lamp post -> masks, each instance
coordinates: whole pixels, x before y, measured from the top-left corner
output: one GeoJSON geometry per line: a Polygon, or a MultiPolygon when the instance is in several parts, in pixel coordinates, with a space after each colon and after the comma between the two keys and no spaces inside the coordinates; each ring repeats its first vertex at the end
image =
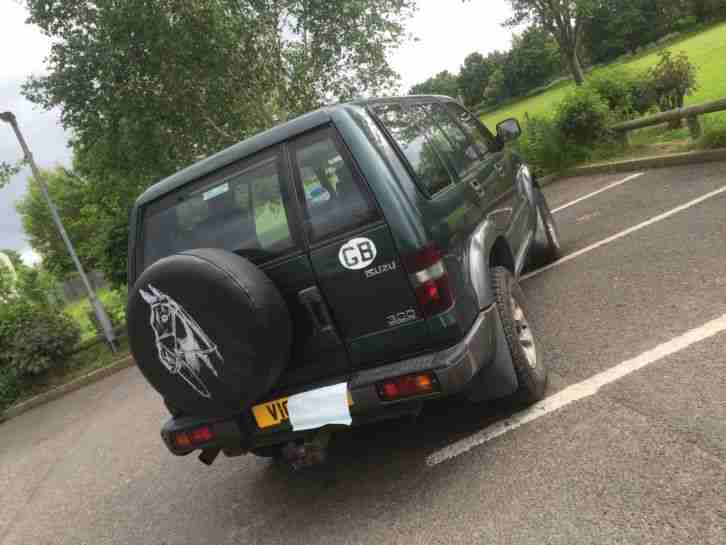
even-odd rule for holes
{"type": "Polygon", "coordinates": [[[111,322],[103,306],[89,281],[82,265],[66,232],[56,208],[50,197],[46,183],[19,128],[14,114],[8,111],[0,113],[0,120],[9,123],[12,127],[26,159],[46,201],[51,213],[52,218],[63,240],[81,278],[98,321],[103,331],[105,337],[112,351],[116,352],[115,336],[111,322]]]}

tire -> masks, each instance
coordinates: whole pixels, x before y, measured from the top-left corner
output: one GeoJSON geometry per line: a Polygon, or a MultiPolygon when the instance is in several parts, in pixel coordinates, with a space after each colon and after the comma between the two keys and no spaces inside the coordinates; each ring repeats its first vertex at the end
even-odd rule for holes
{"type": "Polygon", "coordinates": [[[156,262],[145,270],[130,291],[127,309],[127,320],[131,350],[140,369],[149,383],[162,395],[171,413],[201,416],[228,416],[238,414],[270,390],[289,361],[292,331],[288,310],[280,293],[270,279],[252,263],[233,253],[217,249],[196,249],[172,255],[156,262]]]}
{"type": "Polygon", "coordinates": [[[547,383],[547,370],[539,354],[536,338],[533,333],[526,318],[526,307],[524,295],[519,285],[509,270],[503,267],[496,267],[491,270],[493,288],[495,295],[497,308],[518,381],[519,386],[513,397],[516,403],[531,404],[543,399],[547,383]]]}
{"type": "Polygon", "coordinates": [[[530,253],[530,263],[535,269],[551,263],[559,259],[562,255],[559,232],[558,228],[547,202],[540,190],[535,189],[535,197],[537,204],[537,224],[535,238],[532,249],[530,253]]]}

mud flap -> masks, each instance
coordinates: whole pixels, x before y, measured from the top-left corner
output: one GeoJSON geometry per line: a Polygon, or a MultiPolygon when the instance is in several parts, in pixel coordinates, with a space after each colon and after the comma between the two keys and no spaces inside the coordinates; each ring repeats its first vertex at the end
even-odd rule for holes
{"type": "Polygon", "coordinates": [[[493,312],[495,324],[496,351],[491,362],[482,368],[469,384],[465,396],[469,401],[477,403],[502,398],[514,394],[518,388],[518,382],[507,342],[499,314],[496,310],[493,312]]]}

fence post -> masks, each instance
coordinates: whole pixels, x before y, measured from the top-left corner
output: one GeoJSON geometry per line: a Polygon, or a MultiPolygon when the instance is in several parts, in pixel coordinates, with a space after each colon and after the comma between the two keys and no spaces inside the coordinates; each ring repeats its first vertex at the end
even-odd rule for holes
{"type": "Polygon", "coordinates": [[[699,120],[697,115],[692,115],[687,117],[687,122],[690,133],[693,140],[698,140],[702,135],[702,128],[699,120]]]}
{"type": "Polygon", "coordinates": [[[628,131],[623,130],[621,131],[616,131],[616,136],[618,143],[624,147],[629,147],[630,144],[629,135],[628,131]]]}

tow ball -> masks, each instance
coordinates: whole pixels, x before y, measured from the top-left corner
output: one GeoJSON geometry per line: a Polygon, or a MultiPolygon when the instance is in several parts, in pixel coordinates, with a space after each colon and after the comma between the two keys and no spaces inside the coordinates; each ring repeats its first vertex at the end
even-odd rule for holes
{"type": "Polygon", "coordinates": [[[289,464],[293,470],[300,470],[300,469],[324,463],[327,458],[328,447],[332,434],[330,431],[321,431],[316,434],[309,440],[307,440],[301,444],[294,442],[287,443],[282,449],[282,459],[289,464]]]}

